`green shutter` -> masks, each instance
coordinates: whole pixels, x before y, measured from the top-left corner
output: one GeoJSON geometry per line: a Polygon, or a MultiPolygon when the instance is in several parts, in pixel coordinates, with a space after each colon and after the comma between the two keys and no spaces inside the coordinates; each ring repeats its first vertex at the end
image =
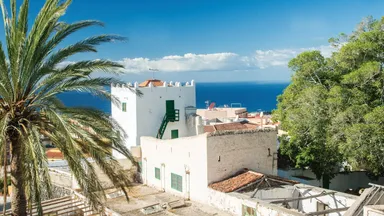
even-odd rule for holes
{"type": "Polygon", "coordinates": [[[172,173],[171,174],[171,188],[176,190],[182,192],[182,176],[172,173]]]}
{"type": "Polygon", "coordinates": [[[178,130],[172,130],[171,133],[171,139],[175,139],[180,137],[179,136],[178,130]]]}
{"type": "Polygon", "coordinates": [[[160,180],[160,168],[156,168],[155,166],[155,178],[160,180]]]}
{"type": "Polygon", "coordinates": [[[175,105],[174,100],[167,100],[166,103],[166,113],[173,113],[175,109],[175,105]]]}
{"type": "Polygon", "coordinates": [[[166,103],[166,114],[168,121],[174,122],[175,120],[175,105],[174,100],[167,100],[166,103]]]}
{"type": "Polygon", "coordinates": [[[127,106],[125,102],[123,102],[122,105],[122,111],[125,112],[127,111],[127,106]]]}

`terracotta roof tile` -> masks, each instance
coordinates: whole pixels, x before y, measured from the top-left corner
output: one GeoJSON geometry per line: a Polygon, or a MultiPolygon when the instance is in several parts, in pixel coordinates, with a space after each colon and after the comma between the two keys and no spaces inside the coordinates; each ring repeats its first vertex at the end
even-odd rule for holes
{"type": "Polygon", "coordinates": [[[204,132],[207,133],[207,132],[210,133],[215,131],[216,130],[214,126],[215,125],[208,125],[204,126],[204,132]]]}
{"type": "Polygon", "coordinates": [[[234,191],[255,181],[262,178],[264,175],[260,173],[257,173],[249,171],[244,173],[228,179],[220,182],[214,183],[208,186],[215,190],[227,193],[230,192],[234,191]]]}
{"type": "Polygon", "coordinates": [[[139,87],[148,87],[151,82],[154,87],[163,86],[164,82],[160,80],[154,79],[150,80],[147,80],[139,84],[139,87]]]}
{"type": "Polygon", "coordinates": [[[64,157],[61,151],[55,148],[56,149],[50,149],[46,151],[47,158],[50,159],[63,159],[64,157]]]}
{"type": "MultiPolygon", "coordinates": [[[[248,185],[264,177],[269,180],[270,180],[268,185],[273,187],[275,186],[287,184],[298,184],[299,182],[291,180],[285,179],[281,177],[270,175],[264,175],[264,174],[251,171],[246,171],[242,173],[228,179],[209,185],[209,187],[215,190],[226,193],[232,192],[243,187],[248,185]]],[[[269,187],[264,183],[258,188],[264,188],[269,187]]]]}

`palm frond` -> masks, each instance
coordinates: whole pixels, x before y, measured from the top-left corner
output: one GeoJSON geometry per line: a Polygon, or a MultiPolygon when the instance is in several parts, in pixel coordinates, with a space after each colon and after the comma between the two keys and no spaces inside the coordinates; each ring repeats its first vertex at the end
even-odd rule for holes
{"type": "MultiPolygon", "coordinates": [[[[68,24],[60,21],[72,0],[46,0],[42,8],[36,17],[32,26],[28,24],[29,0],[24,0],[18,12],[16,0],[10,0],[9,15],[4,1],[0,0],[0,5],[3,17],[5,38],[4,48],[0,41],[0,160],[1,168],[6,168],[9,149],[13,158],[21,158],[16,168],[11,173],[12,179],[22,182],[23,188],[18,187],[13,196],[12,202],[25,204],[27,200],[17,200],[21,197],[26,197],[30,206],[34,203],[38,208],[37,215],[42,215],[41,201],[43,192],[52,190],[45,147],[40,139],[41,134],[45,136],[61,151],[80,187],[83,193],[94,207],[102,205],[105,194],[95,169],[96,165],[108,176],[115,187],[120,188],[127,194],[126,188],[131,184],[128,174],[110,152],[113,150],[119,152],[136,164],[134,159],[124,144],[125,132],[109,115],[97,110],[88,108],[66,107],[57,97],[60,93],[71,92],[84,92],[118,103],[118,99],[104,88],[112,83],[124,84],[116,78],[100,77],[97,73],[111,74],[116,75],[120,74],[123,66],[110,60],[85,60],[65,65],[65,61],[76,54],[88,52],[97,52],[97,46],[101,44],[125,40],[122,36],[104,34],[87,38],[71,45],[59,48],[63,41],[77,31],[93,26],[104,26],[100,21],[88,20],[68,24]],[[95,163],[88,161],[91,156],[95,163]]],[[[12,209],[20,216],[26,212],[26,207],[21,204],[20,209],[12,209]]],[[[140,91],[130,90],[140,95],[140,91]]]]}

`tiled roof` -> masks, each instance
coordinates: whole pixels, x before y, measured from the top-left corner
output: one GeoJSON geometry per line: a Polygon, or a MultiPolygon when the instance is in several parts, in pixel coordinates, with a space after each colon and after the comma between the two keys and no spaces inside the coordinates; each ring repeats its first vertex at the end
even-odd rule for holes
{"type": "Polygon", "coordinates": [[[263,174],[250,171],[244,173],[228,179],[223,181],[211,184],[209,187],[215,190],[227,193],[232,192],[253,182],[257,180],[262,178],[264,176],[263,174]]]}
{"type": "Polygon", "coordinates": [[[139,87],[148,87],[151,82],[154,87],[163,86],[164,82],[160,80],[154,79],[150,79],[152,80],[147,80],[139,84],[139,87]]]}
{"type": "Polygon", "coordinates": [[[225,131],[228,130],[251,130],[256,129],[260,126],[259,125],[251,123],[245,122],[236,122],[234,123],[226,123],[222,124],[210,125],[204,127],[204,132],[225,131]]]}
{"type": "Polygon", "coordinates": [[[56,149],[50,149],[46,151],[47,158],[50,159],[63,159],[64,157],[61,151],[55,148],[56,149]]]}
{"type": "Polygon", "coordinates": [[[215,129],[214,125],[208,125],[204,126],[204,132],[206,133],[208,133],[206,132],[211,133],[215,131],[215,129]]]}
{"type": "Polygon", "coordinates": [[[275,185],[292,184],[298,184],[299,182],[294,181],[286,179],[276,176],[268,175],[264,175],[264,174],[251,171],[247,171],[243,173],[222,181],[209,185],[209,187],[215,190],[222,192],[227,193],[235,191],[256,181],[264,177],[269,180],[271,180],[270,183],[269,184],[273,186],[275,185]],[[271,181],[275,182],[273,184],[271,181]]]}

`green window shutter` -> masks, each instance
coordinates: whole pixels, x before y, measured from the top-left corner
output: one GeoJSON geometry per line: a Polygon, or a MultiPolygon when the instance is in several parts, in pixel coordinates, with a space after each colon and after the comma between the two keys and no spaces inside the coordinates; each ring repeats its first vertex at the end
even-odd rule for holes
{"type": "Polygon", "coordinates": [[[125,112],[127,111],[127,106],[125,102],[123,102],[122,105],[122,111],[125,112]]]}
{"type": "Polygon", "coordinates": [[[155,166],[155,178],[159,180],[160,180],[160,168],[156,168],[155,166]]]}
{"type": "Polygon", "coordinates": [[[166,103],[166,115],[168,120],[172,122],[175,121],[175,105],[174,100],[167,100],[166,103]]]}
{"type": "Polygon", "coordinates": [[[182,192],[182,176],[172,173],[171,174],[171,188],[176,190],[182,192]]]}
{"type": "Polygon", "coordinates": [[[171,139],[175,139],[180,137],[179,136],[178,130],[172,130],[171,133],[171,139]]]}

